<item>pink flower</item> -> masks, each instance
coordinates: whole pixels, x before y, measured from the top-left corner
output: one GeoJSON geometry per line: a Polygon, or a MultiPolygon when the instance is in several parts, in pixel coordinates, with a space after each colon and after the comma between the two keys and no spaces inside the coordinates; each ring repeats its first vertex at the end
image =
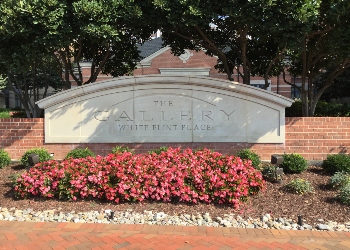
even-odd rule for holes
{"type": "Polygon", "coordinates": [[[71,159],[60,162],[52,161],[39,164],[31,169],[17,180],[14,190],[17,197],[24,197],[32,195],[40,195],[48,198],[57,197],[76,200],[79,194],[79,198],[92,197],[101,199],[114,200],[117,204],[121,200],[143,201],[145,199],[161,200],[167,202],[177,199],[192,203],[202,202],[231,203],[236,207],[240,204],[239,199],[255,193],[264,188],[264,182],[260,173],[251,166],[249,161],[243,163],[240,158],[229,156],[224,156],[206,149],[197,151],[186,149],[182,151],[178,148],[174,149],[170,148],[159,155],[133,155],[128,153],[109,155],[105,157],[99,156],[95,158],[90,157],[83,159],[71,159]]]}

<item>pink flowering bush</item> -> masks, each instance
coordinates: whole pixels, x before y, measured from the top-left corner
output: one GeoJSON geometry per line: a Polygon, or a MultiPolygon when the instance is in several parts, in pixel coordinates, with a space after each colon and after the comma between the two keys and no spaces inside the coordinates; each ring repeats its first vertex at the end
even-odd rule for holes
{"type": "Polygon", "coordinates": [[[157,201],[172,202],[177,201],[191,203],[203,202],[208,203],[228,203],[236,207],[250,195],[258,193],[264,186],[261,173],[253,168],[251,161],[242,161],[239,157],[231,156],[225,156],[217,152],[212,152],[207,149],[196,151],[189,149],[182,151],[177,148],[158,153],[134,155],[130,152],[110,154],[105,157],[98,156],[79,159],[67,159],[61,162],[51,160],[43,163],[39,163],[18,178],[14,188],[16,197],[21,198],[36,196],[69,200],[86,199],[98,199],[112,201],[118,203],[124,201],[157,201]]]}

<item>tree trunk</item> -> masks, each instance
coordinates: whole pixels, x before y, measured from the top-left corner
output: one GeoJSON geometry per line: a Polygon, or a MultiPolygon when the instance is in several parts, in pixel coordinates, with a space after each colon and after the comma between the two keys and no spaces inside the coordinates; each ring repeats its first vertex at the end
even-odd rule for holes
{"type": "Polygon", "coordinates": [[[302,56],[302,76],[301,74],[302,82],[301,94],[302,108],[302,113],[303,117],[308,117],[309,115],[309,102],[308,98],[309,94],[308,92],[308,88],[306,84],[307,72],[307,64],[306,45],[306,38],[305,38],[302,45],[303,49],[302,56]]]}
{"type": "Polygon", "coordinates": [[[270,85],[270,83],[268,81],[269,77],[268,76],[271,70],[273,65],[275,64],[275,62],[283,58],[284,57],[284,53],[286,49],[282,49],[280,53],[271,60],[264,74],[264,80],[265,82],[264,87],[265,91],[270,85]]]}
{"type": "Polygon", "coordinates": [[[240,38],[239,38],[241,50],[241,57],[243,72],[243,84],[250,85],[250,70],[248,66],[247,53],[247,30],[248,30],[246,26],[244,29],[240,31],[240,38]]]}
{"type": "Polygon", "coordinates": [[[301,97],[302,105],[302,113],[303,117],[307,117],[309,116],[308,95],[308,91],[304,89],[304,86],[302,89],[302,94],[301,92],[302,98],[301,97]]]}

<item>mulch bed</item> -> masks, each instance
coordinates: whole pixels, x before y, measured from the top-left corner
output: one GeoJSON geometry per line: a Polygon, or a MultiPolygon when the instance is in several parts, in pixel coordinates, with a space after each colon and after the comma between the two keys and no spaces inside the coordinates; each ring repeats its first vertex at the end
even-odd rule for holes
{"type": "Polygon", "coordinates": [[[23,209],[30,208],[35,211],[39,211],[53,209],[64,212],[81,212],[94,210],[97,211],[108,209],[115,211],[123,211],[130,210],[141,213],[145,210],[151,210],[155,212],[163,212],[170,215],[187,213],[190,214],[202,214],[209,212],[212,218],[226,214],[232,214],[239,215],[245,218],[259,218],[268,212],[273,218],[282,217],[297,220],[297,215],[302,215],[304,222],[312,225],[318,223],[318,219],[323,219],[326,221],[335,221],[339,223],[350,222],[350,206],[341,204],[335,197],[337,192],[327,185],[330,175],[324,173],[322,168],[317,166],[310,166],[307,171],[300,174],[292,174],[283,176],[284,185],[298,177],[309,181],[312,185],[314,189],[313,193],[302,195],[293,194],[285,191],[283,184],[267,182],[267,188],[262,192],[257,195],[252,197],[237,210],[227,205],[213,205],[204,204],[192,205],[180,203],[145,202],[143,203],[128,203],[116,204],[91,200],[92,201],[60,201],[53,199],[48,199],[34,198],[23,200],[14,199],[14,194],[12,189],[10,176],[26,171],[22,166],[13,165],[0,170],[0,207],[23,209]]]}

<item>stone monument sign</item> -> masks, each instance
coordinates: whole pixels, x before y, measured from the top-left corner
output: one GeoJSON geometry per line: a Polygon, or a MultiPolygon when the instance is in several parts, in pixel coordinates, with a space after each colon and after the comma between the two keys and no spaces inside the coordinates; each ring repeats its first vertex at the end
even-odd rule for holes
{"type": "Polygon", "coordinates": [[[45,108],[45,143],[108,143],[163,142],[233,142],[266,143],[284,143],[285,108],[292,104],[292,100],[270,92],[253,87],[227,81],[205,77],[149,75],[151,76],[123,77],[74,88],[54,95],[37,102],[40,108],[45,108]]]}

